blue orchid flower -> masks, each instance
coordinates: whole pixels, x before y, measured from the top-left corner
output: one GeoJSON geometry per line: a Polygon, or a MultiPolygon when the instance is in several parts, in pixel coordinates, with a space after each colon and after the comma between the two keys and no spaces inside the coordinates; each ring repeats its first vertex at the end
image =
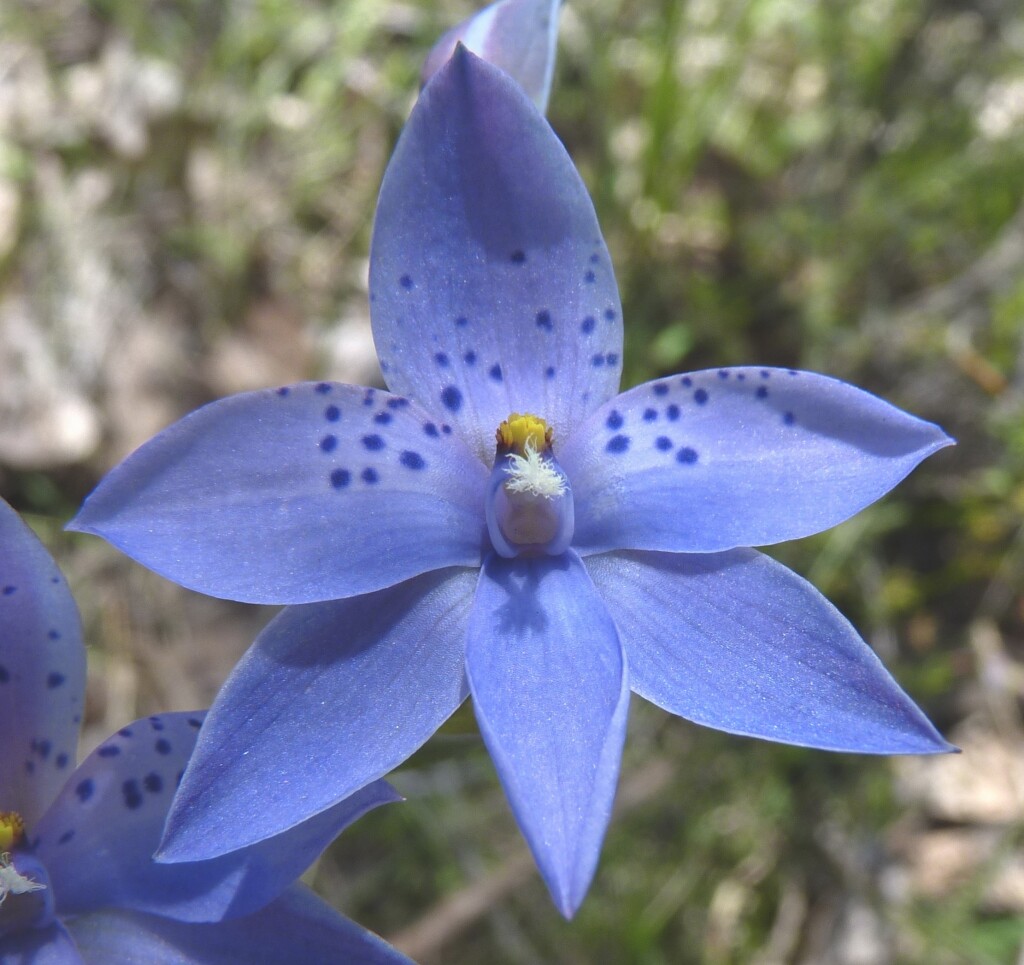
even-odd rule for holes
{"type": "Polygon", "coordinates": [[[211,710],[169,819],[163,860],[208,858],[271,836],[345,797],[407,759],[471,693],[476,717],[514,812],[559,910],[573,915],[590,884],[611,810],[625,731],[630,689],[674,714],[725,731],[817,748],[885,754],[951,750],[844,618],[806,581],[750,547],[805,536],[835,525],[882,496],[925,457],[952,442],[941,430],[835,378],[775,368],[727,368],[662,378],[618,394],[624,329],[612,267],[589,197],[565,150],[527,97],[508,76],[461,48],[424,90],[396,147],[380,195],[371,255],[371,308],[376,343],[389,391],[323,382],[239,395],[205,406],[143,446],[101,482],[74,521],[170,579],[208,594],[252,602],[287,603],[236,667],[211,710]]]}
{"type": "Polygon", "coordinates": [[[558,17],[561,0],[501,0],[486,7],[445,33],[430,51],[421,73],[422,86],[448,61],[458,44],[503,70],[518,82],[542,114],[546,111],[553,79],[558,33],[558,17]]]}
{"type": "Polygon", "coordinates": [[[187,763],[202,722],[203,713],[168,713],[136,721],[112,736],[75,768],[74,761],[84,699],[85,657],[78,614],[66,582],[49,554],[8,505],[0,500],[0,961],[3,965],[153,962],[212,965],[318,963],[394,963],[410,961],[378,938],[335,912],[295,880],[339,832],[367,810],[398,798],[385,782],[375,780],[350,798],[281,834],[235,853],[197,864],[161,865],[152,860],[178,780],[187,763]]]}

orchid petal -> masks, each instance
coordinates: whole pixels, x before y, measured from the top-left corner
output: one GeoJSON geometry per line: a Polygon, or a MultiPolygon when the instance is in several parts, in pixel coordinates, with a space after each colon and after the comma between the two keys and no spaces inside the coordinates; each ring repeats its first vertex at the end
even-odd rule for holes
{"type": "Polygon", "coordinates": [[[557,42],[560,0],[498,0],[445,33],[430,52],[422,72],[422,85],[426,83],[452,55],[458,43],[464,44],[470,51],[505,71],[522,87],[542,114],[546,111],[553,77],[557,42]]]}
{"type": "Polygon", "coordinates": [[[206,924],[185,923],[151,915],[119,911],[107,911],[87,915],[70,923],[70,928],[88,962],[105,965],[227,965],[337,965],[344,962],[365,965],[411,965],[410,960],[375,935],[337,913],[303,886],[296,886],[280,898],[254,915],[225,922],[206,924]]]}
{"type": "Polygon", "coordinates": [[[65,580],[49,553],[13,509],[0,499],[0,736],[0,811],[17,811],[30,827],[45,810],[73,768],[83,705],[85,678],[85,655],[78,612],[65,580]]]}
{"type": "Polygon", "coordinates": [[[629,657],[631,686],[637,694],[688,720],[732,733],[822,749],[882,754],[941,753],[952,749],[894,680],[849,623],[813,586],[779,563],[752,549],[705,555],[623,552],[587,557],[586,564],[616,624],[629,657]]]}
{"type": "MultiPolygon", "coordinates": [[[[0,965],[83,965],[83,958],[73,939],[61,923],[56,922],[47,927],[22,931],[0,937],[0,965]]],[[[104,965],[118,965],[117,959],[103,960],[104,965]]]]}
{"type": "Polygon", "coordinates": [[[579,558],[571,551],[558,557],[507,560],[492,554],[485,563],[474,602],[467,638],[467,670],[479,726],[517,819],[558,908],[570,918],[582,902],[596,868],[601,845],[610,816],[626,727],[629,694],[627,670],[616,630],[579,558]]]}
{"type": "Polygon", "coordinates": [[[108,475],[86,502],[70,528],[98,534],[143,564],[184,586],[215,596],[250,602],[299,604],[369,592],[435,568],[479,563],[487,470],[455,439],[448,424],[438,424],[406,399],[375,390],[332,383],[307,384],[242,394],[205,406],[158,435],[108,475]]]}
{"type": "Polygon", "coordinates": [[[398,798],[385,782],[378,782],[277,837],[217,859],[188,865],[165,865],[153,861],[177,783],[193,749],[203,713],[173,713],[138,720],[108,739],[84,761],[35,830],[33,845],[52,877],[61,915],[76,915],[107,907],[122,907],[190,921],[212,921],[248,914],[275,899],[301,875],[341,830],[372,807],[398,798]]]}
{"type": "Polygon", "coordinates": [[[702,553],[788,540],[831,528],[878,499],[907,475],[922,459],[953,442],[937,426],[916,418],[851,385],[813,373],[775,369],[733,368],[672,377],[641,385],[606,404],[557,453],[573,484],[577,523],[573,546],[583,554],[623,548],[702,553]]]}
{"type": "Polygon", "coordinates": [[[275,835],[333,805],[402,762],[451,715],[467,695],[463,669],[465,629],[475,582],[473,571],[453,570],[418,577],[391,588],[343,601],[287,608],[266,628],[226,682],[209,715],[169,817],[161,859],[173,862],[209,859],[275,835]]]}
{"type": "Polygon", "coordinates": [[[519,87],[501,71],[460,47],[424,90],[404,130],[385,175],[378,205],[371,254],[370,282],[373,331],[385,378],[393,390],[414,397],[455,426],[484,460],[492,460],[496,427],[513,411],[536,413],[553,425],[556,440],[617,391],[621,367],[622,336],[621,311],[611,264],[588,194],[564,148],[519,87]]]}

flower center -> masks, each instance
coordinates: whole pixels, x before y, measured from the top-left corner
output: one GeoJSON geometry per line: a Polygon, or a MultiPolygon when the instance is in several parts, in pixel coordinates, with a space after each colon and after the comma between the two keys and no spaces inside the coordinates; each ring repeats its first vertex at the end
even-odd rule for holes
{"type": "Polygon", "coordinates": [[[23,840],[25,831],[24,820],[18,812],[12,811],[0,812],[0,853],[7,852],[11,850],[23,840]]]}
{"type": "Polygon", "coordinates": [[[500,555],[509,559],[519,555],[560,554],[568,548],[575,528],[572,492],[565,474],[552,453],[553,431],[544,420],[532,414],[513,413],[497,428],[495,461],[486,499],[486,520],[492,544],[500,555]]]}

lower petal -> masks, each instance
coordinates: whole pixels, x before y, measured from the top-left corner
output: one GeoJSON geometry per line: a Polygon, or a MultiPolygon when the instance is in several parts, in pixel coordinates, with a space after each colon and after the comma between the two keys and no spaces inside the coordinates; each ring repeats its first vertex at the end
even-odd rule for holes
{"type": "Polygon", "coordinates": [[[366,965],[409,965],[410,960],[386,944],[383,940],[333,910],[303,886],[297,886],[276,901],[253,915],[227,922],[202,924],[184,923],[141,913],[106,911],[84,916],[69,926],[86,960],[107,965],[132,965],[143,962],[165,965],[274,965],[336,965],[341,961],[366,965]]]}
{"type": "Polygon", "coordinates": [[[937,753],[953,750],[905,693],[850,624],[813,586],[782,565],[751,549],[704,555],[621,552],[589,557],[586,564],[617,626],[630,661],[630,684],[637,694],[686,719],[727,732],[822,749],[884,754],[937,753]]]}
{"type": "MultiPolygon", "coordinates": [[[[83,958],[75,942],[61,923],[55,923],[46,928],[24,931],[10,935],[4,935],[0,941],[0,965],[83,965],[83,958]]],[[[118,965],[117,959],[96,959],[114,965],[118,965]]]]}
{"type": "Polygon", "coordinates": [[[378,592],[344,600],[286,608],[267,627],[229,677],[208,716],[169,816],[160,858],[170,863],[213,858],[278,834],[333,805],[403,762],[454,712],[466,696],[463,641],[477,572],[451,569],[427,574],[378,592]]]}
{"type": "Polygon", "coordinates": [[[616,630],[578,556],[571,552],[558,557],[507,560],[494,555],[484,564],[468,629],[466,663],[477,719],[514,812],[556,904],[566,917],[572,917],[582,901],[595,871],[614,796],[626,726],[629,693],[627,670],[616,630]]]}

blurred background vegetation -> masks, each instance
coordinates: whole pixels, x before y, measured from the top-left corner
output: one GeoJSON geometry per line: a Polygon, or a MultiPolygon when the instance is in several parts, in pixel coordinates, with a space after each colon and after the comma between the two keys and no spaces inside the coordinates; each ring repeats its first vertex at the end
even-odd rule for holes
{"type": "MultiPolygon", "coordinates": [[[[964,755],[938,760],[885,760],[780,747],[703,730],[635,701],[617,814],[590,898],[571,924],[558,917],[529,861],[467,708],[394,777],[409,802],[366,817],[311,872],[316,886],[342,909],[429,963],[1007,963],[1024,961],[1024,537],[1024,15],[1017,0],[572,0],[566,6],[550,118],[588,182],[616,266],[626,318],[626,383],[702,366],[767,363],[809,368],[847,379],[945,427],[960,443],[930,460],[885,500],[829,533],[771,551],[817,584],[853,622],[964,755]]],[[[314,377],[377,381],[366,303],[367,254],[375,199],[383,168],[414,98],[419,65],[436,37],[473,11],[469,0],[21,0],[0,9],[0,493],[29,517],[70,577],[86,622],[90,664],[87,746],[141,713],[203,706],[270,612],[201,598],[167,584],[93,539],[62,534],[61,527],[107,467],[195,405],[237,390],[314,377]]]]}

